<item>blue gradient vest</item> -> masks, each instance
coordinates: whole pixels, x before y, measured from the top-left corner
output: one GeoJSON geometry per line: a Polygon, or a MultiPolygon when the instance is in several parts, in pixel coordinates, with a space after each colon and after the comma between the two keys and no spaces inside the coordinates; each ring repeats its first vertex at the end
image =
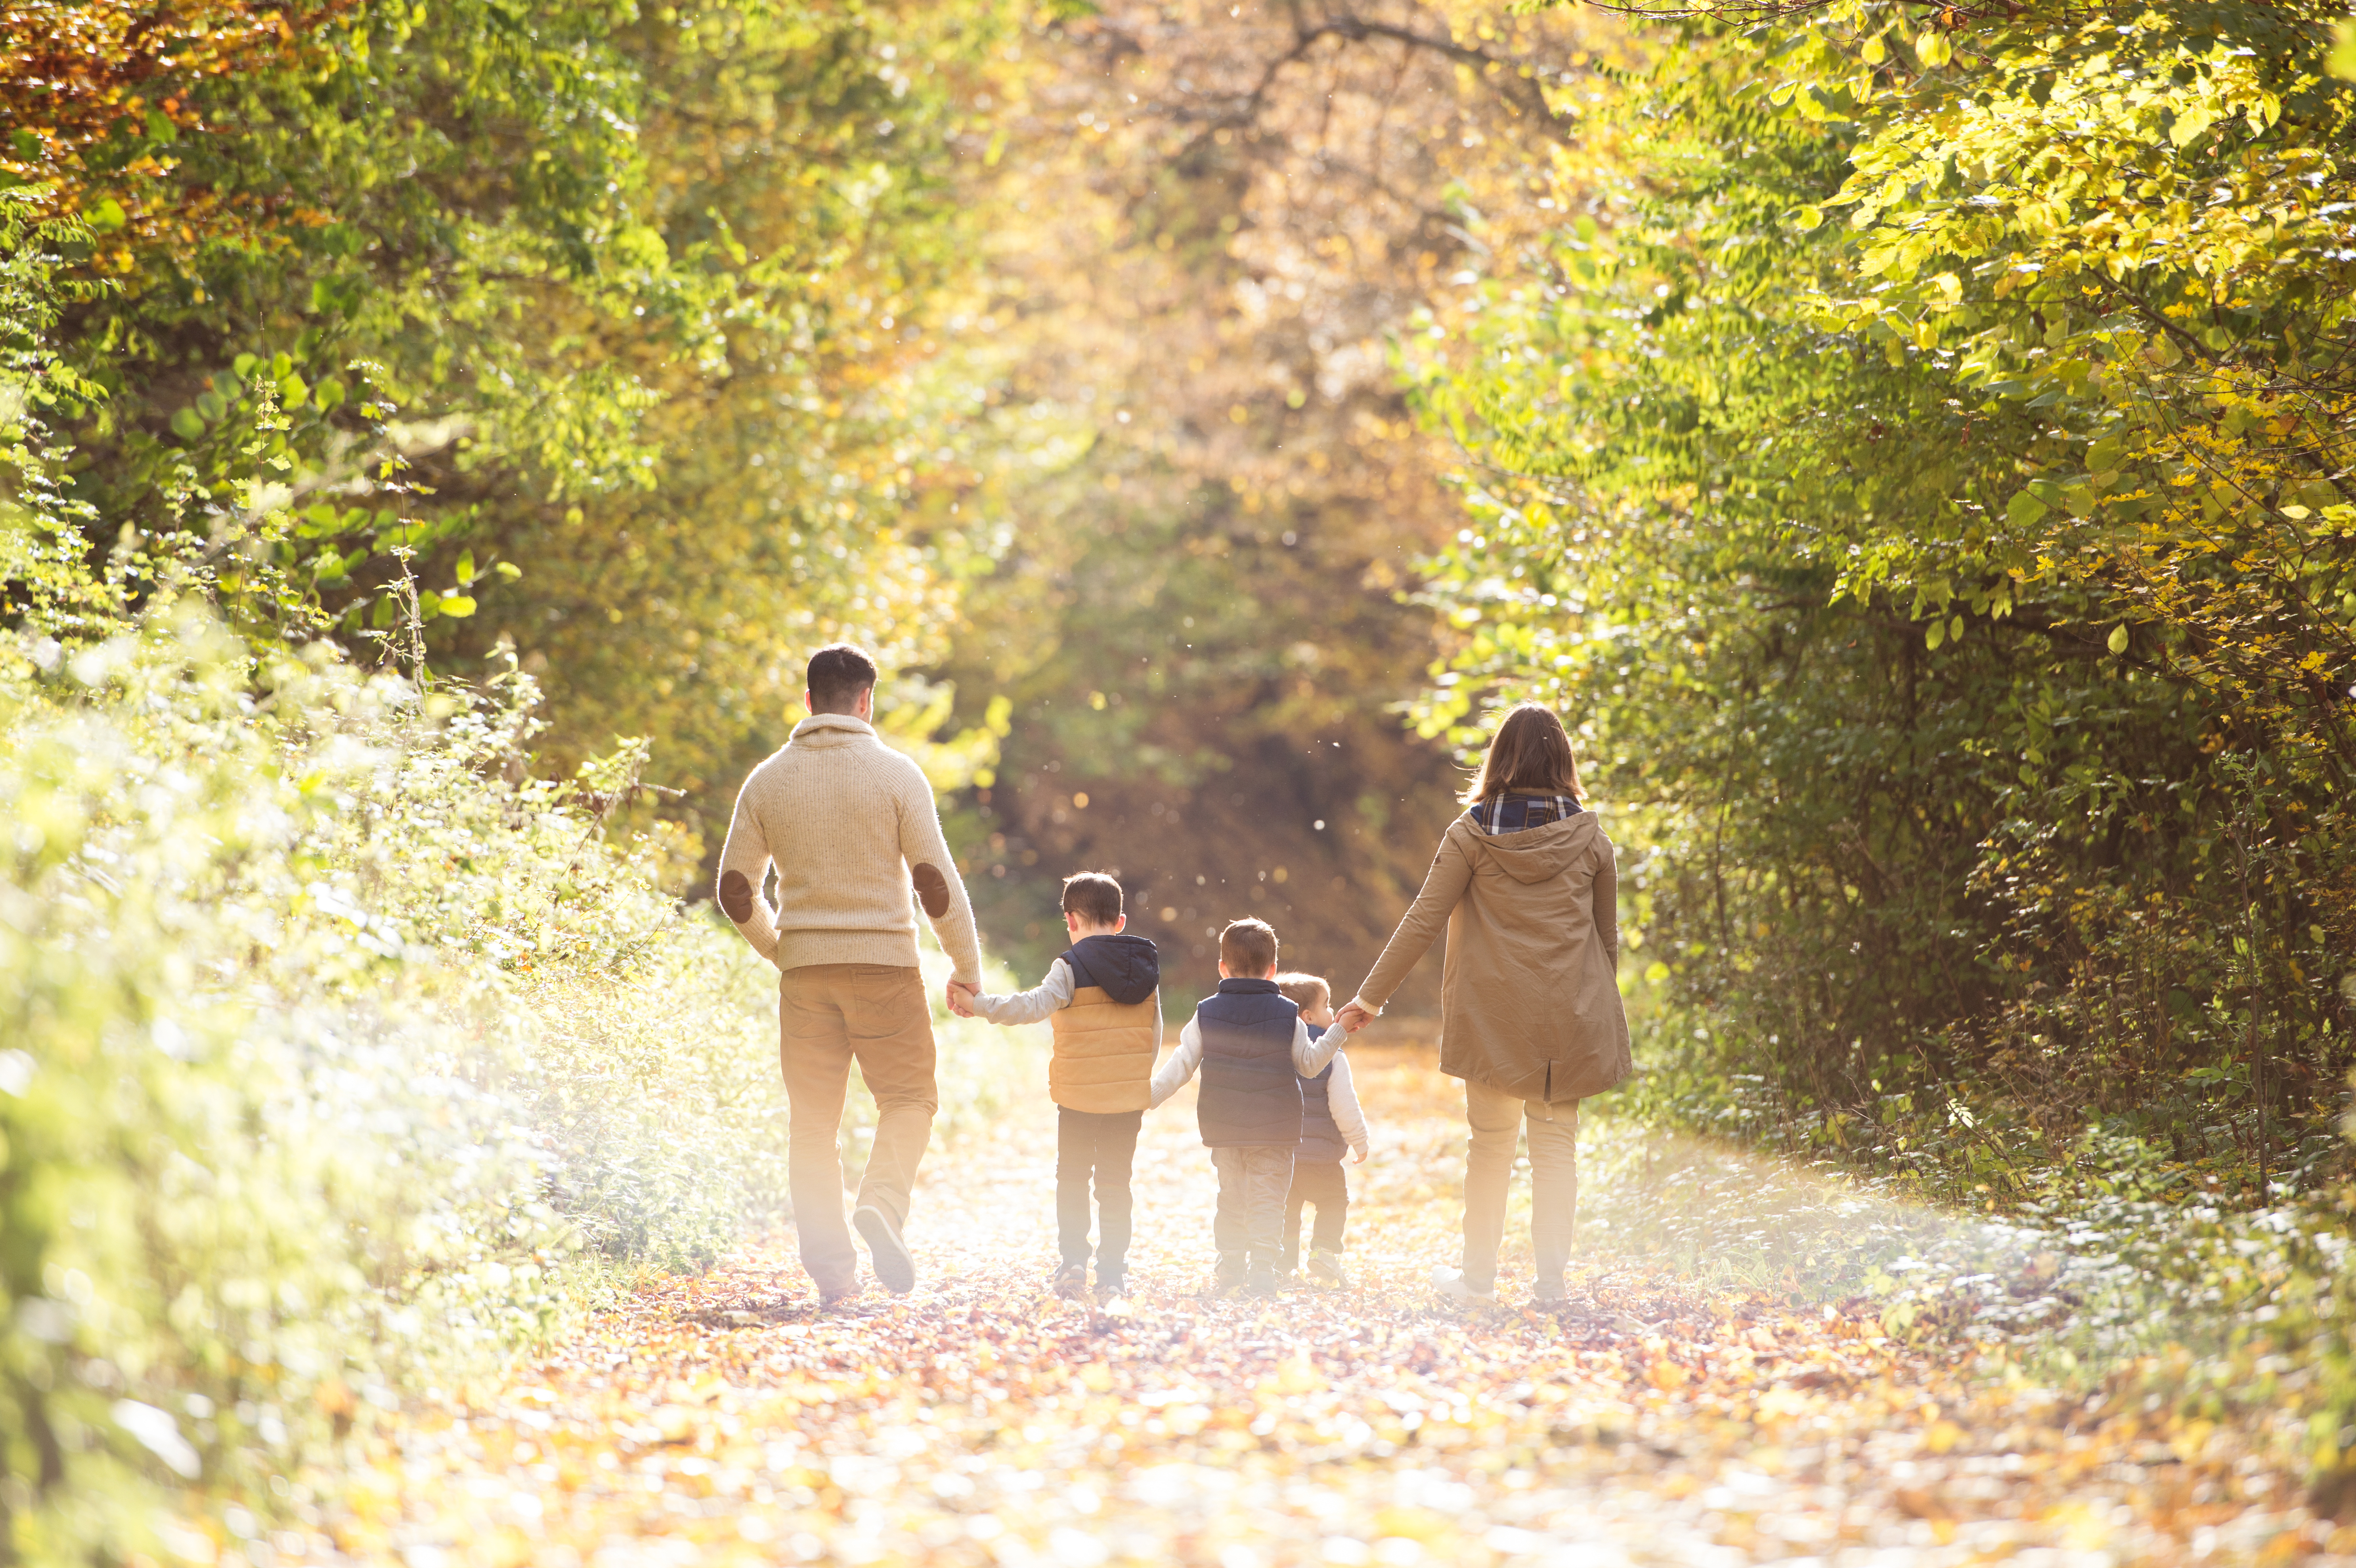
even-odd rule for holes
{"type": "Polygon", "coordinates": [[[1303,1103],[1301,1134],[1296,1153],[1297,1161],[1311,1163],[1340,1161],[1348,1148],[1330,1108],[1330,1090],[1333,1065],[1330,1062],[1317,1075],[1299,1079],[1303,1103]]]}
{"type": "Polygon", "coordinates": [[[1299,1022],[1299,1006],[1280,993],[1273,979],[1226,979],[1197,1007],[1196,1020],[1204,1049],[1197,1116],[1203,1140],[1207,1147],[1296,1147],[1302,1126],[1302,1095],[1290,1054],[1299,1022]]]}

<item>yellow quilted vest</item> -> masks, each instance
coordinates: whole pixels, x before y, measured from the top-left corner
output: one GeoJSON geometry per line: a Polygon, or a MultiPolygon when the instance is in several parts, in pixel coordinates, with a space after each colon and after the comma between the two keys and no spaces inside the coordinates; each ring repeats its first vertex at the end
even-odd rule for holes
{"type": "Polygon", "coordinates": [[[1052,1014],[1053,1051],[1050,1065],[1050,1094],[1055,1104],[1076,1111],[1102,1114],[1145,1110],[1149,1106],[1159,1005],[1159,989],[1135,1005],[1116,1004],[1102,987],[1077,987],[1070,1005],[1052,1014]]]}

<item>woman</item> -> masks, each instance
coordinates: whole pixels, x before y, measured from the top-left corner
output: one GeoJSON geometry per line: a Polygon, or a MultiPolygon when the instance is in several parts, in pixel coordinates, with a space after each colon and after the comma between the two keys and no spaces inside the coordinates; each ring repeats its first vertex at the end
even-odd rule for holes
{"type": "Polygon", "coordinates": [[[1455,1299],[1493,1301],[1508,1185],[1517,1141],[1526,1122],[1532,1174],[1532,1234],[1539,1303],[1562,1299],[1577,1201],[1576,1148],[1579,1101],[1613,1087],[1630,1072],[1629,1033],[1617,986],[1616,876],[1612,848],[1583,799],[1569,739],[1555,712],[1527,702],[1506,714],[1464,799],[1469,809],[1448,827],[1419,893],[1349,1007],[1368,1017],[1378,1013],[1445,924],[1448,933],[1442,985],[1441,1071],[1465,1081],[1469,1127],[1462,1271],[1435,1270],[1434,1285],[1455,1299]]]}

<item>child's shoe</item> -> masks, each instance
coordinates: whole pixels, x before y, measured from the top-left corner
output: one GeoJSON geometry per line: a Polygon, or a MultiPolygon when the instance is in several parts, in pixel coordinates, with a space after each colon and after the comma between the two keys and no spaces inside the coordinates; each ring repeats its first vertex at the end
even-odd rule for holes
{"type": "Polygon", "coordinates": [[[1337,1287],[1346,1287],[1349,1282],[1338,1255],[1331,1251],[1319,1249],[1312,1252],[1307,1265],[1307,1272],[1313,1278],[1337,1287]]]}
{"type": "Polygon", "coordinates": [[[1099,1271],[1096,1280],[1095,1294],[1099,1302],[1110,1302],[1126,1296],[1125,1276],[1122,1273],[1099,1271]]]}
{"type": "Polygon", "coordinates": [[[1086,1291],[1087,1284],[1087,1268],[1084,1263],[1067,1263],[1058,1266],[1052,1277],[1051,1287],[1056,1296],[1066,1298],[1077,1296],[1086,1291]]]}
{"type": "Polygon", "coordinates": [[[1230,1257],[1221,1257],[1215,1267],[1213,1278],[1213,1295],[1229,1295],[1245,1283],[1248,1272],[1247,1259],[1240,1255],[1230,1257]]]}
{"type": "Polygon", "coordinates": [[[1272,1298],[1279,1294],[1280,1286],[1278,1275],[1272,1264],[1255,1261],[1250,1268],[1243,1286],[1243,1294],[1251,1297],[1272,1298]]]}

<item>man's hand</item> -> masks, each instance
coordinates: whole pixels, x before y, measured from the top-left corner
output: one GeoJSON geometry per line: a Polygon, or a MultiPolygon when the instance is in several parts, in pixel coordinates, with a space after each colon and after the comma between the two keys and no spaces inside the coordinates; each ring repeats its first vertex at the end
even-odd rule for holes
{"type": "Polygon", "coordinates": [[[1359,999],[1355,997],[1337,1013],[1337,1019],[1348,1033],[1355,1035],[1371,1022],[1376,1015],[1375,1011],[1359,999]]]}
{"type": "Polygon", "coordinates": [[[947,984],[945,989],[945,1002],[950,1011],[958,1017],[969,1018],[977,1016],[967,1003],[967,998],[979,994],[979,987],[952,978],[947,984]]]}

